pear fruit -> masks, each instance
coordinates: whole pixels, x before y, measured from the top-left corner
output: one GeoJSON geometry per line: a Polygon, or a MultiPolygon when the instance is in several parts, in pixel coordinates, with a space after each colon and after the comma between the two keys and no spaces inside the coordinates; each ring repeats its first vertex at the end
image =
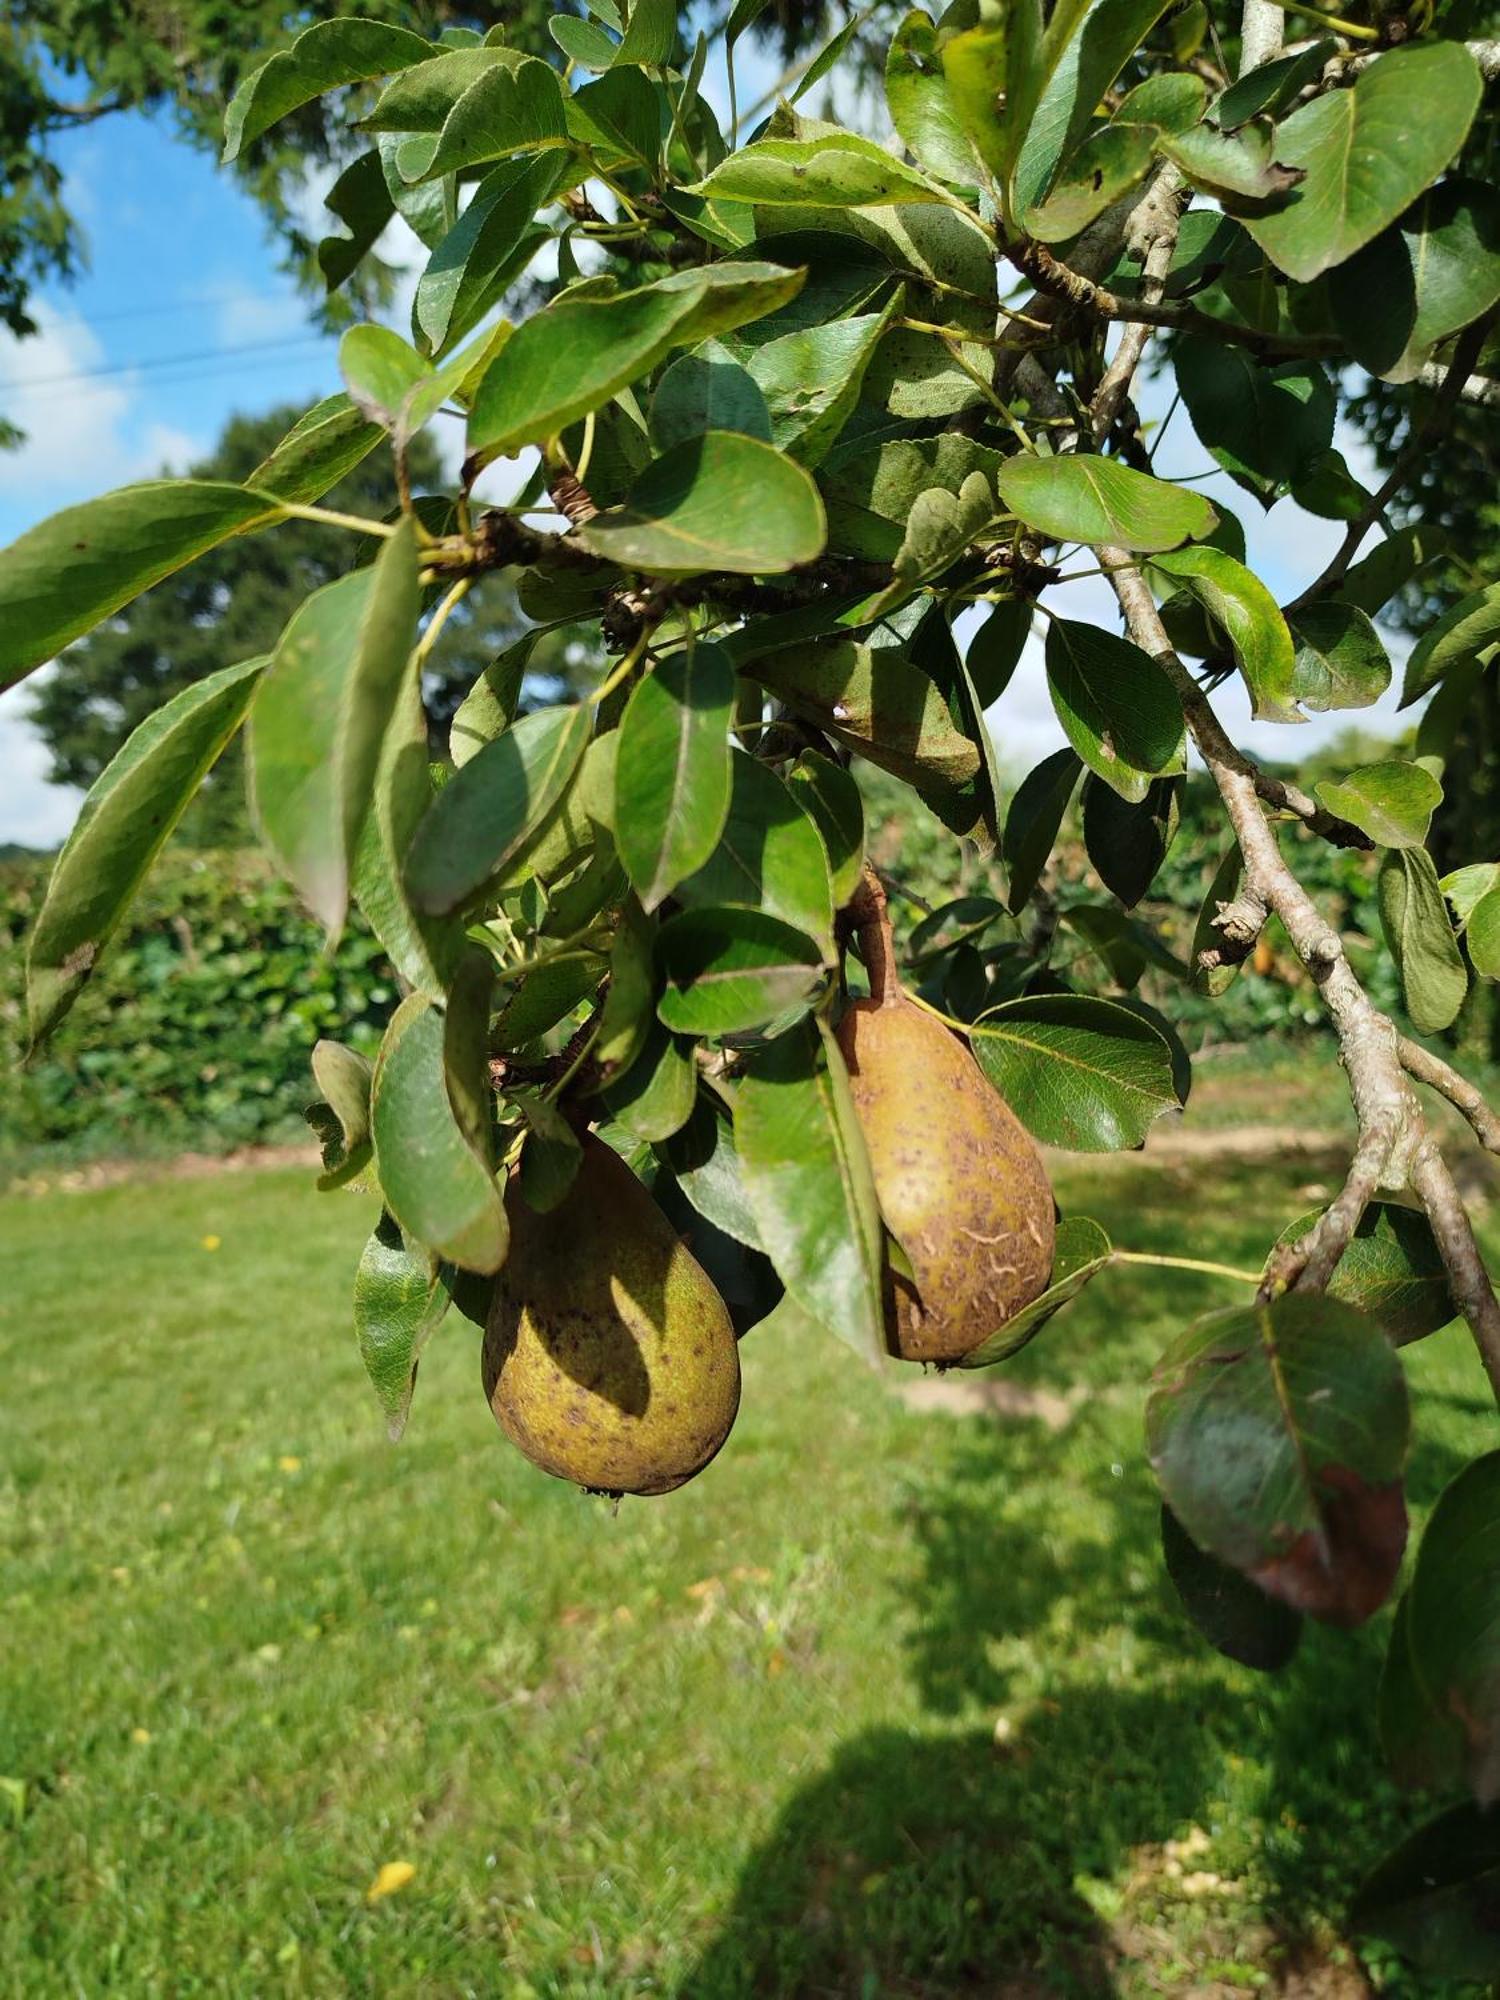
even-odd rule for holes
{"type": "Polygon", "coordinates": [[[889,1349],[903,1359],[947,1365],[960,1360],[1040,1295],[1051,1281],[1056,1208],[1037,1146],[963,1045],[943,1024],[904,995],[895,971],[883,891],[869,877],[854,900],[861,945],[871,980],[871,998],[850,1005],[836,1028],[885,1223],[911,1265],[911,1277],[887,1263],[884,1286],[885,1326],[889,1349]]]}
{"type": "Polygon", "coordinates": [[[531,1462],[553,1475],[602,1493],[663,1494],[683,1484],[712,1460],[730,1431],[739,1404],[740,1376],[735,1332],[721,1296],[634,1173],[600,1138],[585,1132],[581,1165],[567,1197],[545,1215],[530,1210],[513,1181],[507,1204],[511,1230],[509,1255],[496,1280],[481,1358],[485,1391],[501,1429],[531,1462]]]}

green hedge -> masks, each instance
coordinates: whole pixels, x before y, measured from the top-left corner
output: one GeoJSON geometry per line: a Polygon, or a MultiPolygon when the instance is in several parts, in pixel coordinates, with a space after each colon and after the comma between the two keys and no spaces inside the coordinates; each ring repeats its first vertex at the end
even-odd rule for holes
{"type": "Polygon", "coordinates": [[[368,933],[351,932],[333,955],[325,951],[321,932],[263,861],[253,853],[168,853],[157,866],[88,987],[39,1060],[23,1070],[25,935],[40,905],[50,861],[0,865],[0,1159],[13,1171],[45,1148],[51,1159],[176,1151],[188,1146],[220,1149],[307,1136],[300,1113],[313,1096],[308,1057],[319,1035],[332,1034],[372,1053],[398,994],[391,969],[368,933]]]}

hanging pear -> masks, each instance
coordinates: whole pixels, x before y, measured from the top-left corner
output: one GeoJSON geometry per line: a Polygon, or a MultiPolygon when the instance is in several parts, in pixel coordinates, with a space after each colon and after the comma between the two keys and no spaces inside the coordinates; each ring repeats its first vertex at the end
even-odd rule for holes
{"type": "Polygon", "coordinates": [[[885,1325],[889,1349],[903,1359],[943,1364],[961,1360],[1048,1287],[1054,1256],[1055,1212],[1051,1189],[1036,1145],[958,1038],[904,993],[897,975],[883,890],[868,871],[852,905],[872,995],[849,1006],[836,1028],[885,1223],[911,1265],[911,1277],[887,1263],[884,1282],[885,1325]]]}
{"type": "Polygon", "coordinates": [[[511,1251],[497,1278],[483,1348],[483,1384],[496,1419],[512,1442],[542,1470],[596,1492],[663,1494],[688,1481],[714,1457],[730,1431],[739,1403],[740,1375],[735,1334],[725,1302],[634,1173],[602,1140],[586,1132],[581,1165],[567,1197],[545,1215],[529,1209],[513,1180],[507,1199],[511,1251]]]}

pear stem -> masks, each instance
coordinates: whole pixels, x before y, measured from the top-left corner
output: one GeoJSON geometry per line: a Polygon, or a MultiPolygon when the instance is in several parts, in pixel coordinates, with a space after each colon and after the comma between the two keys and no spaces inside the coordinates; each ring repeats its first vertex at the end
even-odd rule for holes
{"type": "Polygon", "coordinates": [[[1184,1270],[1233,1280],[1254,1286],[1260,1285],[1262,1274],[1243,1270],[1215,1262],[1169,1255],[1113,1249],[1110,1260],[1117,1264],[1130,1264],[1184,1270]]]}
{"type": "Polygon", "coordinates": [[[861,957],[868,974],[871,1000],[878,1006],[895,1005],[904,997],[896,964],[894,941],[884,886],[867,862],[858,886],[848,905],[859,943],[861,957]]]}

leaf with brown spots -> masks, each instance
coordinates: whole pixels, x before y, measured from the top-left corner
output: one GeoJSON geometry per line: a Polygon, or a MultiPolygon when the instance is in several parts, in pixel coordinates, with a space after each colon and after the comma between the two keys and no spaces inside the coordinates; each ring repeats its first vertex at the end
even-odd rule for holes
{"type": "Polygon", "coordinates": [[[1378,1321],[1332,1298],[1293,1293],[1274,1302],[1213,1313],[1190,1328],[1159,1361],[1147,1410],[1147,1444],[1164,1496],[1197,1546],[1251,1577],[1265,1592],[1314,1618],[1343,1627],[1364,1623],[1390,1594],[1404,1552],[1407,1524],[1402,1479],[1411,1419],[1402,1367],[1378,1321]]]}

